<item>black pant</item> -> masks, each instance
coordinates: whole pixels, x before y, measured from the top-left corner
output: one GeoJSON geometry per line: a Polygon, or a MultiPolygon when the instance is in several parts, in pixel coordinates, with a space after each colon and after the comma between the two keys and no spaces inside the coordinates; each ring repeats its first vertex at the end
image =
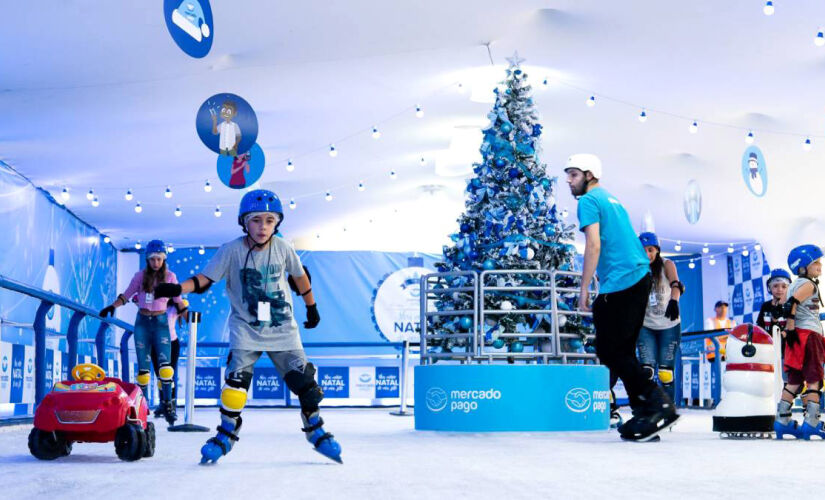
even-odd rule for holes
{"type": "Polygon", "coordinates": [[[610,371],[611,387],[619,377],[623,382],[633,407],[639,396],[655,387],[655,382],[651,380],[639,362],[636,355],[636,344],[643,321],[652,284],[652,277],[648,273],[644,278],[629,288],[621,291],[599,295],[593,303],[593,320],[596,331],[596,352],[599,359],[610,371]]]}
{"type": "MultiPolygon", "coordinates": [[[[171,341],[170,348],[171,365],[174,371],[174,382],[172,392],[172,398],[175,402],[177,395],[177,381],[178,377],[177,368],[180,350],[180,342],[177,338],[171,341]]],[[[159,379],[159,369],[160,367],[158,361],[157,353],[153,347],[150,352],[155,374],[159,379]]]]}

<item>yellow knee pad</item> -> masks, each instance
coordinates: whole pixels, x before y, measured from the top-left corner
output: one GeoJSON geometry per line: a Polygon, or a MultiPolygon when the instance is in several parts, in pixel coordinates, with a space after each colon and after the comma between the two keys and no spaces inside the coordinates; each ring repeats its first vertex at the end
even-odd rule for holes
{"type": "Polygon", "coordinates": [[[673,370],[669,369],[658,369],[658,377],[659,381],[663,384],[673,383],[674,379],[674,375],[673,370]]]}
{"type": "Polygon", "coordinates": [[[228,386],[224,386],[221,395],[221,405],[223,409],[233,412],[239,412],[244,408],[247,398],[247,390],[240,388],[236,388],[228,386]]]}
{"type": "Polygon", "coordinates": [[[171,381],[174,376],[174,369],[170,366],[162,366],[159,370],[159,378],[164,381],[171,381]]]}
{"type": "Polygon", "coordinates": [[[147,372],[148,373],[139,373],[136,378],[138,386],[139,385],[145,386],[149,384],[151,380],[151,374],[147,372]]]}

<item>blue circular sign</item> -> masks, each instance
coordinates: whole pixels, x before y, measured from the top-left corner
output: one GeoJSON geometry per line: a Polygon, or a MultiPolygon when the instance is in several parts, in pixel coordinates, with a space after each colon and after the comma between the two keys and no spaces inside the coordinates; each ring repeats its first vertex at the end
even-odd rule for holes
{"type": "Polygon", "coordinates": [[[256,115],[249,103],[239,96],[229,93],[221,93],[211,97],[204,102],[199,109],[196,118],[196,127],[199,137],[209,149],[221,155],[233,157],[248,152],[256,142],[258,133],[258,123],[256,115]]]}
{"type": "Polygon", "coordinates": [[[263,150],[258,144],[254,144],[248,152],[233,156],[226,156],[222,155],[218,156],[217,165],[217,170],[220,180],[227,186],[233,189],[243,189],[258,181],[263,174],[265,163],[265,158],[263,150]]]}
{"type": "Polygon", "coordinates": [[[176,44],[187,54],[194,58],[201,58],[207,55],[211,48],[214,35],[212,11],[208,0],[164,0],[164,16],[168,30],[176,44]]]}
{"type": "Polygon", "coordinates": [[[748,146],[742,156],[742,173],[744,182],[750,191],[757,197],[762,197],[766,194],[768,186],[768,177],[765,157],[761,151],[757,146],[748,146]]]}

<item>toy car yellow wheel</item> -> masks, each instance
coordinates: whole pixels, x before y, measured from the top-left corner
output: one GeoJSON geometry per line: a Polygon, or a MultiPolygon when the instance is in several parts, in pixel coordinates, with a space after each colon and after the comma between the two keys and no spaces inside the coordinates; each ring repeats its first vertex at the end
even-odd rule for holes
{"type": "Polygon", "coordinates": [[[103,380],[106,376],[105,371],[98,365],[91,363],[82,363],[84,364],[79,364],[74,367],[71,372],[73,379],[77,381],[98,381],[103,380]]]}

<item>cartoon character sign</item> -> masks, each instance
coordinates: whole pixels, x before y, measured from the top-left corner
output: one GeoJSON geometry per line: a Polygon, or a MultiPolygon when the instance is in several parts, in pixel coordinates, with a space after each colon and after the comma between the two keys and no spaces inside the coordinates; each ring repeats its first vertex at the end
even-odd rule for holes
{"type": "Polygon", "coordinates": [[[209,149],[223,156],[234,157],[248,152],[255,143],[258,133],[258,124],[256,114],[248,102],[239,96],[229,93],[221,93],[211,97],[204,102],[198,111],[196,119],[196,127],[199,137],[209,149]]]}
{"type": "Polygon", "coordinates": [[[690,224],[696,224],[701,216],[702,204],[702,198],[700,186],[696,180],[691,180],[688,184],[684,193],[683,204],[684,213],[686,218],[690,224]]]}
{"type": "Polygon", "coordinates": [[[217,165],[217,170],[220,180],[227,186],[233,189],[243,189],[253,184],[259,180],[263,173],[265,165],[265,157],[262,148],[256,143],[248,152],[234,156],[228,156],[222,155],[218,156],[217,165]]]}
{"type": "Polygon", "coordinates": [[[765,158],[760,149],[756,146],[749,146],[745,151],[742,158],[742,173],[744,182],[750,191],[757,197],[761,197],[766,194],[768,186],[768,176],[765,158]]]}

